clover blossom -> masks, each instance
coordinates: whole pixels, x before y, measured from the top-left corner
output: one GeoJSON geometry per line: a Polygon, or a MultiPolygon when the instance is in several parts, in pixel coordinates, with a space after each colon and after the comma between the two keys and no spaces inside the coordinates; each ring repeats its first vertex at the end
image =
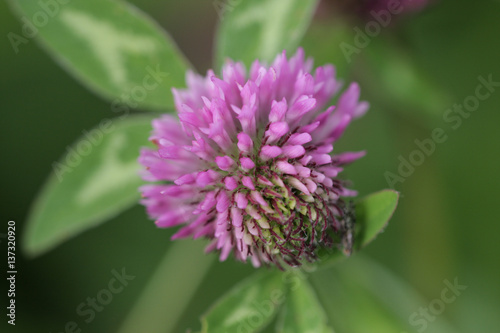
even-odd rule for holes
{"type": "Polygon", "coordinates": [[[187,72],[187,90],[173,89],[178,116],[164,115],[153,121],[153,132],[150,138],[157,149],[143,148],[139,160],[144,167],[142,173],[143,179],[152,183],[142,186],[143,204],[159,228],[182,226],[171,239],[205,237],[211,240],[206,251],[218,251],[222,262],[232,253],[236,259],[244,262],[248,259],[257,267],[263,264],[273,264],[281,268],[283,263],[293,266],[301,265],[306,260],[313,262],[320,247],[338,247],[349,253],[352,240],[351,209],[341,198],[356,195],[337,177],[343,166],[363,156],[364,152],[350,152],[332,155],[334,144],[340,137],[351,120],[365,114],[369,103],[359,101],[359,86],[354,82],[340,95],[335,106],[325,107],[339,91],[342,85],[335,77],[335,68],[330,65],[319,67],[312,73],[312,59],[304,59],[304,51],[300,49],[288,60],[285,52],[277,56],[270,67],[255,61],[247,74],[244,65],[228,60],[222,68],[222,77],[217,77],[211,69],[205,77],[187,72]]]}

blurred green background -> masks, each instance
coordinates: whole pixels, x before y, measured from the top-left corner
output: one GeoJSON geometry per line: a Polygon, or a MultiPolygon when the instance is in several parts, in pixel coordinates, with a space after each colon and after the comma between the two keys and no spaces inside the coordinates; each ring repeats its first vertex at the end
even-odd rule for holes
{"type": "MultiPolygon", "coordinates": [[[[388,228],[364,253],[396,274],[429,300],[439,298],[446,279],[452,281],[455,277],[469,288],[441,314],[462,332],[494,333],[500,331],[500,240],[500,220],[494,213],[500,193],[500,140],[498,135],[500,122],[500,89],[493,94],[455,130],[442,118],[446,109],[474,94],[480,75],[500,82],[500,1],[442,0],[420,12],[399,17],[397,22],[374,39],[349,66],[338,47],[341,41],[352,43],[351,36],[344,40],[333,32],[364,25],[358,21],[339,21],[339,15],[324,3],[302,43],[307,55],[315,57],[315,64],[335,63],[346,82],[355,79],[361,83],[362,97],[371,102],[372,107],[366,116],[352,124],[337,149],[368,150],[367,156],[347,169],[343,176],[352,180],[362,196],[389,186],[384,175],[388,171],[397,173],[400,154],[406,159],[417,147],[413,140],[429,138],[434,128],[443,128],[448,136],[448,141],[437,145],[436,150],[404,183],[395,186],[403,194],[398,209],[388,228]],[[380,72],[402,59],[415,66],[413,72],[426,78],[430,85],[421,90],[398,92],[397,88],[404,73],[380,72]],[[447,101],[429,105],[434,92],[447,101]],[[406,94],[424,105],[406,103],[406,94]],[[394,94],[402,94],[403,99],[392,98],[394,94]]],[[[119,328],[171,244],[168,240],[175,230],[158,229],[146,218],[143,207],[137,206],[95,229],[90,230],[37,259],[27,259],[18,251],[17,308],[17,327],[6,327],[18,332],[62,332],[67,321],[77,321],[84,332],[114,332],[119,328]],[[107,286],[112,270],[123,268],[136,278],[88,325],[75,312],[77,305],[107,286]]],[[[1,109],[4,116],[1,131],[2,233],[6,233],[7,220],[16,220],[18,241],[31,203],[50,172],[52,163],[87,129],[112,116],[109,103],[100,99],[84,88],[65,72],[32,40],[15,54],[6,36],[10,32],[20,33],[21,26],[4,1],[0,10],[2,74],[0,92],[1,109]]],[[[203,73],[211,66],[213,36],[218,17],[212,2],[203,0],[166,1],[134,0],[133,3],[156,19],[172,36],[197,69],[203,73]]],[[[174,332],[199,329],[199,317],[220,294],[254,271],[253,267],[229,261],[213,265],[188,305],[188,310],[176,321],[174,332]]],[[[166,297],[164,311],[168,313],[178,300],[166,297]]],[[[0,237],[2,251],[6,251],[6,241],[0,237]]],[[[7,326],[4,315],[0,326],[7,326]]]]}

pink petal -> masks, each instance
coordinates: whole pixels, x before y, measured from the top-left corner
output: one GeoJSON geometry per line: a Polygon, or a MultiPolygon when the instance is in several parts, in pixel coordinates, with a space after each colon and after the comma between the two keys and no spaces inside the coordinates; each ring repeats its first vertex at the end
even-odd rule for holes
{"type": "Polygon", "coordinates": [[[248,153],[252,151],[253,147],[253,142],[249,135],[243,132],[242,132],[238,134],[238,147],[241,151],[246,152],[248,153]]]}
{"type": "Polygon", "coordinates": [[[262,206],[268,206],[268,203],[264,199],[259,192],[255,191],[252,191],[251,193],[251,197],[258,203],[262,206]]]}
{"type": "Polygon", "coordinates": [[[310,179],[305,179],[305,184],[310,193],[315,193],[317,188],[317,186],[316,182],[315,182],[310,179]]]}
{"type": "Polygon", "coordinates": [[[196,184],[201,187],[203,188],[209,185],[213,185],[215,184],[214,180],[215,180],[214,174],[211,171],[213,170],[206,170],[208,171],[201,172],[200,171],[196,177],[196,184]]]}
{"type": "MultiPolygon", "coordinates": [[[[258,220],[262,218],[260,214],[257,211],[252,205],[248,205],[250,206],[247,206],[246,211],[253,219],[258,220]]],[[[247,224],[248,226],[248,223],[247,224]]]]}
{"type": "Polygon", "coordinates": [[[248,170],[246,171],[253,169],[255,166],[254,162],[249,158],[245,157],[244,157],[240,159],[241,167],[242,165],[243,169],[248,170]]]}
{"type": "Polygon", "coordinates": [[[334,160],[339,164],[346,164],[351,163],[356,160],[366,155],[366,151],[361,151],[359,152],[350,152],[344,153],[334,156],[334,160]]]}
{"type": "Polygon", "coordinates": [[[289,132],[289,127],[287,122],[276,122],[270,124],[269,129],[270,130],[266,131],[266,135],[268,138],[268,142],[273,142],[277,140],[289,132]]]}
{"type": "Polygon", "coordinates": [[[306,178],[307,178],[311,176],[311,169],[303,166],[301,165],[296,165],[295,168],[299,175],[300,176],[306,178]]]}
{"type": "Polygon", "coordinates": [[[193,184],[195,182],[196,178],[193,174],[186,174],[180,177],[176,180],[173,182],[177,185],[189,184],[193,184]]]}
{"type": "Polygon", "coordinates": [[[258,231],[254,221],[252,220],[248,220],[246,223],[247,229],[251,235],[258,236],[258,231]]]}
{"type": "Polygon", "coordinates": [[[283,120],[288,107],[285,98],[283,98],[283,100],[279,102],[275,101],[272,102],[272,105],[271,110],[269,114],[269,122],[273,123],[276,122],[280,122],[283,120]]]}
{"type": "Polygon", "coordinates": [[[317,154],[313,155],[313,160],[317,165],[321,165],[328,164],[332,162],[332,159],[330,155],[326,154],[317,154]]]}
{"type": "Polygon", "coordinates": [[[245,194],[240,192],[237,192],[235,196],[235,200],[238,208],[240,209],[244,209],[247,207],[248,203],[248,199],[247,199],[245,194]]]}
{"type": "Polygon", "coordinates": [[[225,183],[226,188],[231,191],[232,190],[236,189],[238,187],[238,183],[234,177],[226,177],[224,181],[225,183]]]}
{"type": "Polygon", "coordinates": [[[242,181],[243,185],[252,190],[256,190],[255,189],[252,179],[248,176],[244,176],[243,178],[242,176],[242,181]]]}
{"type": "Polygon", "coordinates": [[[260,157],[264,159],[265,160],[277,157],[282,153],[282,149],[280,147],[276,146],[271,146],[267,145],[261,148],[260,157]]]}
{"type": "Polygon", "coordinates": [[[310,195],[310,193],[306,185],[305,185],[296,178],[294,177],[289,177],[288,179],[291,186],[299,190],[305,194],[308,195],[310,195]]]}
{"type": "Polygon", "coordinates": [[[232,207],[231,210],[231,221],[233,226],[236,227],[241,227],[243,219],[242,211],[238,208],[236,207],[232,207]]]}
{"type": "Polygon", "coordinates": [[[262,175],[258,175],[258,182],[261,184],[269,186],[273,186],[274,185],[270,180],[263,176],[262,175]]]}
{"type": "Polygon", "coordinates": [[[299,119],[304,115],[315,108],[316,104],[316,99],[306,95],[303,95],[298,98],[293,105],[288,111],[286,115],[286,119],[289,121],[293,121],[294,120],[299,119]]]}
{"type": "Polygon", "coordinates": [[[276,167],[282,172],[286,174],[295,175],[297,174],[297,172],[294,166],[289,163],[285,161],[279,161],[276,163],[276,167]]]}
{"type": "MultiPolygon", "coordinates": [[[[235,237],[240,240],[243,239],[244,235],[244,228],[240,226],[241,227],[235,227],[234,229],[235,237]]],[[[234,226],[234,221],[233,224],[234,226]]]]}
{"type": "Polygon", "coordinates": [[[304,133],[313,133],[319,126],[321,124],[320,121],[316,121],[308,125],[304,126],[301,128],[300,128],[299,132],[304,133]]]}
{"type": "Polygon", "coordinates": [[[345,130],[353,118],[349,115],[344,115],[340,120],[340,121],[334,128],[330,136],[331,139],[336,140],[341,137],[345,130]]]}
{"type": "Polygon", "coordinates": [[[298,133],[291,135],[289,139],[287,140],[287,144],[292,145],[303,145],[312,141],[312,138],[310,134],[308,133],[298,133]]]}
{"type": "Polygon", "coordinates": [[[204,200],[200,203],[199,207],[204,211],[209,211],[212,207],[216,205],[215,193],[212,191],[210,192],[208,192],[204,200]]]}
{"type": "Polygon", "coordinates": [[[232,248],[231,242],[228,240],[224,245],[222,248],[221,253],[219,259],[221,262],[226,260],[228,257],[232,248]]]}
{"type": "Polygon", "coordinates": [[[215,159],[215,161],[217,165],[221,170],[228,171],[230,170],[234,163],[233,159],[230,157],[226,155],[227,156],[217,156],[215,159]]]}
{"type": "Polygon", "coordinates": [[[230,203],[229,197],[228,196],[225,191],[220,191],[217,200],[217,204],[216,208],[219,213],[225,212],[229,207],[230,203]]]}
{"type": "Polygon", "coordinates": [[[283,149],[283,153],[286,157],[291,158],[297,158],[305,154],[305,148],[301,145],[297,145],[293,146],[285,146],[283,149]]]}

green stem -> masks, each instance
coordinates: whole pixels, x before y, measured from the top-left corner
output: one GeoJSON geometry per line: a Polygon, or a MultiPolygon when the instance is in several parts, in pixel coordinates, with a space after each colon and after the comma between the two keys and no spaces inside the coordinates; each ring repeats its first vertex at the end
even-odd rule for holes
{"type": "Polygon", "coordinates": [[[213,262],[214,256],[203,255],[204,242],[176,241],[171,246],[145,289],[118,332],[123,333],[135,333],[139,332],[158,333],[168,333],[173,332],[179,319],[213,262]]]}

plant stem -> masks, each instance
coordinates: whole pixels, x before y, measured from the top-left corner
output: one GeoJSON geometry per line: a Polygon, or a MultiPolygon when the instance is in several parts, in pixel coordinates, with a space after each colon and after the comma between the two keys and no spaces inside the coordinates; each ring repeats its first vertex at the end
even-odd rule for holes
{"type": "Polygon", "coordinates": [[[158,333],[168,333],[173,332],[179,319],[213,262],[214,256],[207,256],[203,254],[204,242],[176,241],[171,246],[137,302],[120,328],[118,333],[135,333],[139,332],[158,333]]]}

